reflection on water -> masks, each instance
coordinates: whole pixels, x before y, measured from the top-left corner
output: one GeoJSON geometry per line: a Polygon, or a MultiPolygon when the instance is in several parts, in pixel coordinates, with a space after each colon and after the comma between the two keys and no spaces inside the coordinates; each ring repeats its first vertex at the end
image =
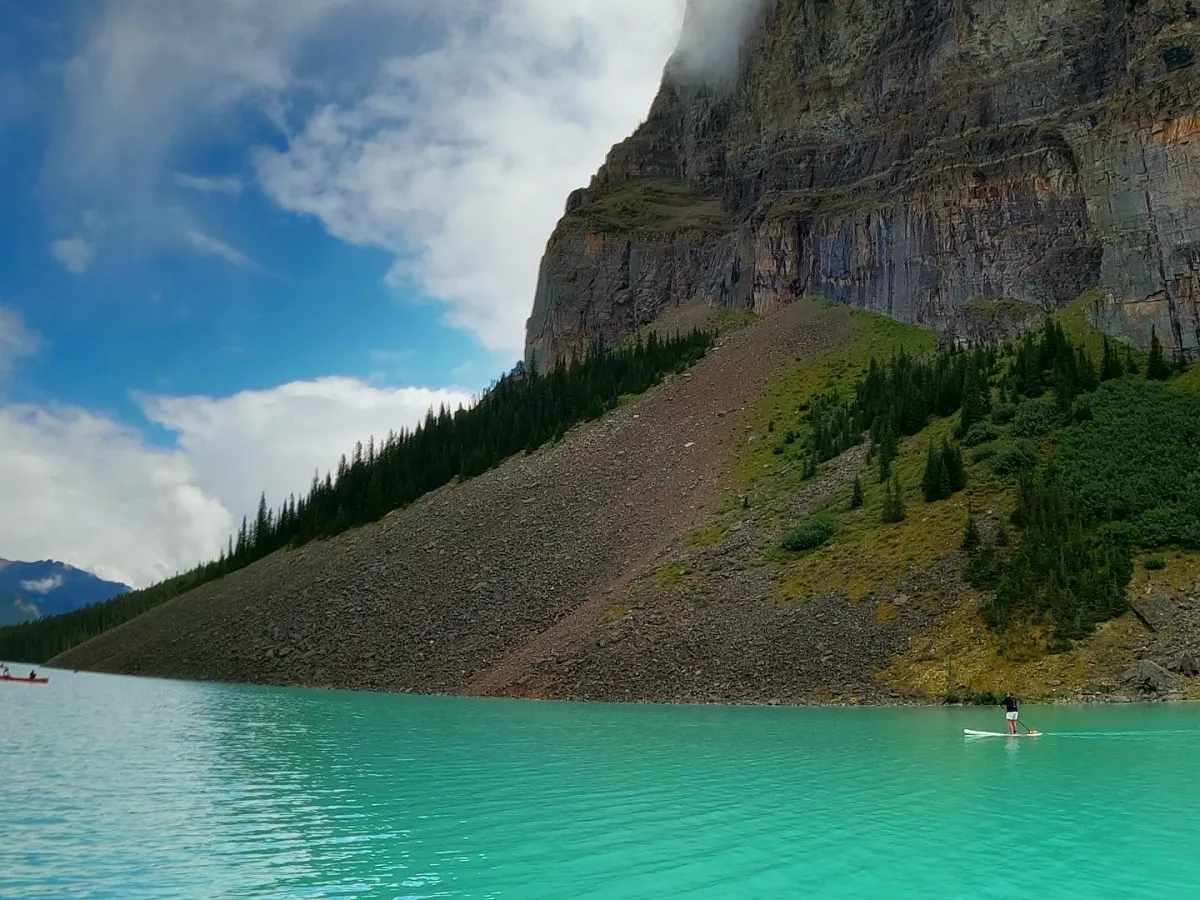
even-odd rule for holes
{"type": "Polygon", "coordinates": [[[0,850],[0,896],[128,898],[464,897],[527,898],[995,897],[1191,897],[1200,878],[1200,830],[1180,826],[1200,798],[1190,765],[1200,733],[1200,711],[1192,706],[1025,710],[1041,739],[963,739],[962,727],[995,727],[998,712],[986,710],[822,710],[681,708],[500,702],[186,684],[55,672],[47,688],[0,689],[0,815],[8,832],[0,850]]]}

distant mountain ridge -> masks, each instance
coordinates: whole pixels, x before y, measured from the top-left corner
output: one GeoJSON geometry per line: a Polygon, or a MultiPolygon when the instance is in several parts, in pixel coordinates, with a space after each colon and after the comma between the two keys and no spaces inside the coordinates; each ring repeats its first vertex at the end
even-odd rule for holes
{"type": "Polygon", "coordinates": [[[70,612],[130,591],[130,586],[105,580],[93,574],[59,561],[47,560],[28,562],[0,559],[0,625],[12,624],[42,617],[70,612]]]}

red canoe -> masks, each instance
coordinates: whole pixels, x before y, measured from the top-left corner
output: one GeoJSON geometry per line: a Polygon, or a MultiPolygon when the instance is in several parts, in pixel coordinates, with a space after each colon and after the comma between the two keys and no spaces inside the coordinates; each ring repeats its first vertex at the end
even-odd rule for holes
{"type": "Polygon", "coordinates": [[[48,683],[48,677],[25,678],[10,676],[0,676],[0,682],[28,683],[29,684],[43,684],[48,683]]]}

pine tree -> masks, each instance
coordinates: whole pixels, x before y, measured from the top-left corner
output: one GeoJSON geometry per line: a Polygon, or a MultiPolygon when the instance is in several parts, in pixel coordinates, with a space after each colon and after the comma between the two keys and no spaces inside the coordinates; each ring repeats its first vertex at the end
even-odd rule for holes
{"type": "Polygon", "coordinates": [[[818,463],[815,454],[806,454],[803,461],[802,476],[806,480],[816,476],[818,463]]]}
{"type": "Polygon", "coordinates": [[[935,450],[931,442],[927,449],[927,458],[922,480],[922,490],[925,501],[931,503],[943,499],[947,496],[948,481],[943,454],[935,450]]]}
{"type": "Polygon", "coordinates": [[[1153,380],[1166,380],[1170,374],[1170,370],[1165,360],[1162,346],[1156,334],[1156,329],[1152,326],[1150,349],[1146,373],[1146,377],[1153,380]]]}
{"type": "Polygon", "coordinates": [[[979,548],[982,542],[980,533],[973,515],[969,511],[963,540],[961,546],[963,550],[969,553],[973,552],[979,548]]]}
{"type": "Polygon", "coordinates": [[[1090,356],[1084,346],[1078,345],[1075,351],[1075,382],[1078,389],[1081,393],[1089,393],[1095,390],[1099,383],[1095,367],[1090,356]]]}
{"type": "Polygon", "coordinates": [[[1132,348],[1128,346],[1126,348],[1125,365],[1124,367],[1126,372],[1130,375],[1135,375],[1139,374],[1139,368],[1133,355],[1132,348]]]}
{"type": "Polygon", "coordinates": [[[1104,336],[1100,376],[1100,381],[1106,381],[1122,377],[1124,373],[1124,368],[1118,355],[1107,336],[1104,336]]]}
{"type": "Polygon", "coordinates": [[[256,551],[263,547],[268,541],[270,537],[269,520],[265,492],[261,494],[254,525],[252,544],[252,548],[256,551]]]}
{"type": "Polygon", "coordinates": [[[899,455],[899,436],[889,422],[884,427],[879,447],[879,460],[880,482],[886,482],[892,471],[891,467],[892,463],[899,455]]]}
{"type": "Polygon", "coordinates": [[[893,472],[890,480],[885,489],[882,517],[884,523],[897,523],[903,521],[906,517],[905,505],[902,487],[900,483],[898,473],[893,472]]]}
{"type": "Polygon", "coordinates": [[[858,509],[862,507],[864,503],[864,498],[862,484],[860,477],[856,476],[853,483],[852,492],[850,503],[850,510],[858,509]]]}
{"type": "Polygon", "coordinates": [[[973,424],[985,420],[991,411],[990,392],[987,373],[983,368],[982,361],[972,360],[968,365],[964,386],[959,428],[959,435],[965,435],[973,424]]]}
{"type": "Polygon", "coordinates": [[[237,536],[236,551],[236,555],[239,559],[243,559],[249,551],[249,545],[248,522],[246,516],[244,516],[237,536]]]}
{"type": "Polygon", "coordinates": [[[946,474],[948,485],[948,496],[964,489],[966,485],[965,469],[961,449],[957,444],[953,444],[944,440],[942,449],[943,469],[946,474]]]}

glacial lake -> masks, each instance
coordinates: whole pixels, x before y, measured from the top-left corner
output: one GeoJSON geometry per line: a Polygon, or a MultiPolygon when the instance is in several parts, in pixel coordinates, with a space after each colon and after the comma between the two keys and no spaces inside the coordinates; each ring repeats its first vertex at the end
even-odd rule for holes
{"type": "Polygon", "coordinates": [[[1000,709],[825,709],[677,707],[489,701],[232,686],[49,672],[49,685],[0,685],[0,898],[520,898],[526,900],[669,898],[1192,898],[1200,896],[1200,705],[1026,706],[1022,720],[1045,733],[1041,738],[966,738],[962,728],[1004,729],[1000,709]]]}

